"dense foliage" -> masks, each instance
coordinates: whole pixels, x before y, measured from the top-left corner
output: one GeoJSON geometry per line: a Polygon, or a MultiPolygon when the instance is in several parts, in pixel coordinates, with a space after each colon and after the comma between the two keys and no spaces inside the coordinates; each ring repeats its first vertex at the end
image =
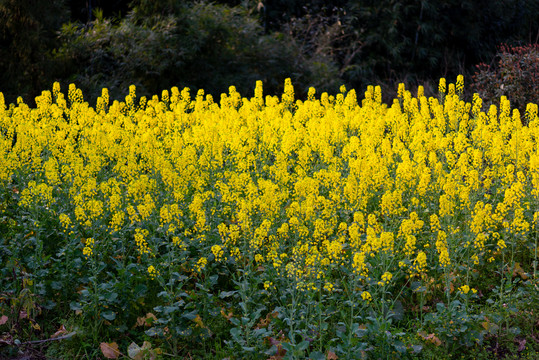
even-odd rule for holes
{"type": "MultiPolygon", "coordinates": [[[[369,84],[380,83],[385,90],[393,90],[400,81],[415,85],[444,76],[455,76],[460,73],[473,73],[475,65],[481,62],[490,63],[500,43],[518,46],[537,43],[539,34],[539,3],[535,0],[500,1],[447,1],[341,0],[329,2],[317,0],[301,1],[269,0],[265,1],[239,0],[202,1],[98,0],[57,0],[45,2],[2,0],[0,4],[0,34],[1,48],[0,71],[3,91],[8,102],[14,102],[19,95],[29,102],[45,87],[55,80],[65,85],[75,81],[94,101],[103,85],[109,87],[113,98],[130,82],[138,83],[140,93],[148,95],[171,86],[189,86],[194,89],[202,88],[218,97],[232,83],[241,91],[246,92],[255,79],[263,79],[266,91],[279,94],[285,77],[292,76],[299,97],[306,98],[308,86],[314,86],[321,90],[336,92],[338,83],[364,90],[369,84]]],[[[431,86],[425,89],[430,95],[431,86]]]]}
{"type": "Polygon", "coordinates": [[[306,101],[296,100],[293,84],[287,79],[282,97],[264,96],[262,82],[257,83],[253,98],[242,97],[233,86],[217,103],[211,95],[174,88],[152,98],[138,97],[132,85],[124,102],[112,101],[106,88],[92,108],[84,99],[81,90],[70,84],[66,95],[58,83],[36,99],[36,108],[21,102],[7,107],[0,95],[0,334],[0,356],[13,356],[37,343],[53,358],[153,358],[174,356],[186,358],[279,359],[435,358],[493,356],[511,352],[530,359],[537,358],[536,325],[538,321],[539,133],[538,106],[530,103],[522,115],[502,96],[499,106],[484,107],[476,94],[471,102],[462,101],[463,79],[460,75],[454,85],[440,79],[438,97],[425,97],[421,86],[415,96],[401,85],[392,104],[384,104],[380,87],[369,87],[362,99],[344,87],[334,96],[309,90],[306,101]]]}
{"type": "Polygon", "coordinates": [[[473,87],[480,95],[483,99],[490,99],[489,105],[498,100],[502,95],[511,98],[515,107],[523,111],[529,102],[539,104],[539,44],[531,45],[514,47],[502,45],[497,53],[496,62],[492,64],[488,64],[482,63],[477,66],[477,70],[473,78],[473,87]]]}
{"type": "Polygon", "coordinates": [[[64,1],[60,0],[47,1],[17,0],[1,0],[0,5],[0,92],[7,94],[9,101],[15,101],[16,97],[20,95],[33,97],[39,95],[40,91],[51,83],[54,78],[53,72],[58,70],[49,55],[57,45],[56,36],[56,30],[60,28],[61,24],[70,20],[64,1]]]}
{"type": "Polygon", "coordinates": [[[325,64],[301,56],[302,49],[288,40],[288,36],[263,35],[263,29],[255,19],[247,16],[242,8],[230,8],[223,6],[202,3],[176,10],[180,14],[176,16],[151,17],[138,8],[118,23],[105,19],[97,19],[90,27],[74,24],[64,26],[61,35],[63,45],[56,58],[65,64],[72,75],[70,79],[79,85],[95,101],[102,87],[108,87],[112,98],[118,99],[123,90],[132,83],[136,84],[142,94],[148,95],[180,83],[196,90],[203,87],[208,92],[217,96],[226,91],[232,83],[240,90],[246,92],[257,79],[262,79],[269,91],[276,93],[287,75],[293,74],[306,90],[308,84],[338,87],[338,78],[336,70],[325,64]]]}

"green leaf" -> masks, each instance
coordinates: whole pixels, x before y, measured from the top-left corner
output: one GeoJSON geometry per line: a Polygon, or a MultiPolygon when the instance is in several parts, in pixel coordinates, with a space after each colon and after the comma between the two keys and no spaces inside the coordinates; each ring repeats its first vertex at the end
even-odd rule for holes
{"type": "Polygon", "coordinates": [[[113,302],[118,298],[118,294],[114,292],[113,293],[109,293],[104,296],[104,299],[108,302],[113,302]]]}
{"type": "Polygon", "coordinates": [[[299,351],[303,351],[307,349],[309,347],[310,343],[307,341],[305,340],[296,345],[296,349],[299,351]]]}
{"type": "Polygon", "coordinates": [[[146,335],[151,337],[158,336],[162,333],[160,329],[153,327],[144,332],[146,335]]]}
{"type": "Polygon", "coordinates": [[[326,358],[324,354],[318,351],[315,351],[309,354],[309,359],[312,360],[325,360],[326,358]]]}
{"type": "Polygon", "coordinates": [[[70,309],[74,311],[82,310],[83,308],[82,304],[79,302],[71,302],[70,305],[70,309]]]}
{"type": "Polygon", "coordinates": [[[178,306],[164,306],[162,312],[164,316],[166,316],[180,309],[179,308],[178,306]]]}
{"type": "Polygon", "coordinates": [[[183,317],[189,320],[193,320],[197,317],[198,313],[198,312],[196,309],[192,311],[187,313],[182,314],[183,317]]]}
{"type": "Polygon", "coordinates": [[[236,291],[224,291],[219,294],[219,296],[221,299],[232,296],[238,292],[236,291]]]}
{"type": "Polygon", "coordinates": [[[116,313],[112,311],[109,310],[109,311],[102,312],[101,315],[103,318],[109,321],[113,321],[116,317],[116,313]]]}
{"type": "Polygon", "coordinates": [[[394,347],[397,351],[401,353],[405,353],[407,350],[406,346],[400,341],[395,341],[394,346],[394,347]]]}

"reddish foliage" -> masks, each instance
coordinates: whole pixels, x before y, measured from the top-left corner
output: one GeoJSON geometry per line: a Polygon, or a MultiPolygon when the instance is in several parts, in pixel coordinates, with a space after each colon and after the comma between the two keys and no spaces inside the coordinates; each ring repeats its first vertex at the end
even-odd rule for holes
{"type": "Polygon", "coordinates": [[[507,97],[511,102],[513,108],[519,109],[522,117],[526,108],[527,103],[539,103],[539,44],[530,44],[523,46],[510,46],[506,44],[501,44],[498,49],[494,64],[490,64],[481,63],[476,66],[477,70],[473,78],[473,82],[472,87],[482,98],[487,106],[493,103],[503,95],[507,97]]]}

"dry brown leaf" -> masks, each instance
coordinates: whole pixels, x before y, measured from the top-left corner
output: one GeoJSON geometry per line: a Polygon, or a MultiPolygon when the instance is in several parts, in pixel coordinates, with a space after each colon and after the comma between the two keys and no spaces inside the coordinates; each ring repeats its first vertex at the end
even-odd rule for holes
{"type": "Polygon", "coordinates": [[[233,317],[233,314],[230,310],[227,315],[225,312],[225,309],[223,308],[221,308],[221,315],[228,320],[233,317]]]}
{"type": "Polygon", "coordinates": [[[51,338],[56,338],[67,333],[67,330],[64,325],[60,325],[62,326],[52,335],[51,334],[51,338]]]}
{"type": "Polygon", "coordinates": [[[520,276],[523,280],[527,280],[528,278],[528,276],[524,270],[521,266],[520,263],[516,262],[515,265],[513,272],[513,277],[520,276]]]}
{"type": "Polygon", "coordinates": [[[338,357],[334,352],[330,351],[328,351],[326,358],[326,360],[337,360],[338,358],[338,357]]]}
{"type": "Polygon", "coordinates": [[[108,343],[103,342],[101,343],[100,344],[100,348],[104,356],[108,359],[116,359],[119,357],[120,353],[118,345],[116,342],[108,343]]]}
{"type": "Polygon", "coordinates": [[[5,315],[4,315],[0,317],[0,325],[2,325],[6,323],[7,323],[8,319],[9,318],[5,315]]]}
{"type": "Polygon", "coordinates": [[[287,351],[282,346],[282,342],[286,340],[283,334],[279,333],[280,336],[278,338],[270,337],[266,338],[270,346],[276,346],[277,350],[277,354],[273,356],[268,359],[275,360],[281,360],[285,356],[287,351]]]}
{"type": "Polygon", "coordinates": [[[437,337],[436,337],[434,333],[430,334],[427,335],[425,332],[419,332],[418,335],[423,338],[426,342],[429,342],[437,346],[441,346],[442,344],[441,340],[437,337]]]}
{"type": "Polygon", "coordinates": [[[270,324],[272,320],[278,317],[279,313],[275,311],[276,312],[269,313],[264,317],[266,318],[261,318],[257,324],[258,325],[254,328],[256,329],[265,328],[270,324]]]}
{"type": "Polygon", "coordinates": [[[518,342],[519,346],[517,351],[520,352],[524,351],[526,348],[526,339],[518,340],[519,339],[515,340],[518,342]]]}
{"type": "Polygon", "coordinates": [[[428,340],[437,346],[440,346],[442,343],[440,339],[433,334],[429,334],[427,337],[427,341],[428,340]]]}
{"type": "Polygon", "coordinates": [[[140,317],[137,318],[137,321],[135,327],[140,326],[151,326],[152,323],[157,320],[156,316],[152,313],[147,313],[146,316],[140,317]]]}

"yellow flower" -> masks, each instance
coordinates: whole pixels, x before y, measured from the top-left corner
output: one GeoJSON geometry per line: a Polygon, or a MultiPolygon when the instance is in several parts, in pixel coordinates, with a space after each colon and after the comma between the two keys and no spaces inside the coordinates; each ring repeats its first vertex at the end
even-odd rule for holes
{"type": "Polygon", "coordinates": [[[446,90],[446,80],[445,78],[441,78],[439,81],[439,83],[438,90],[440,94],[445,94],[446,90]]]}
{"type": "Polygon", "coordinates": [[[134,237],[137,248],[138,251],[140,255],[147,254],[151,254],[151,251],[148,244],[145,238],[149,235],[149,231],[145,229],[141,229],[137,228],[136,230],[135,228],[135,233],[134,237]]]}
{"type": "Polygon", "coordinates": [[[59,215],[59,218],[60,222],[66,231],[72,224],[72,222],[70,218],[67,214],[63,213],[59,215]]]}
{"type": "Polygon", "coordinates": [[[392,279],[392,274],[389,272],[385,272],[382,276],[382,280],[387,283],[392,279]]]}
{"type": "Polygon", "coordinates": [[[334,284],[333,284],[329,282],[325,282],[324,286],[324,290],[328,292],[332,292],[334,288],[334,284]]]}
{"type": "Polygon", "coordinates": [[[83,255],[87,258],[91,257],[94,254],[93,249],[95,242],[96,241],[92,238],[88,238],[85,242],[85,246],[83,249],[83,255]]]}
{"type": "Polygon", "coordinates": [[[353,257],[353,261],[352,265],[354,273],[365,277],[367,276],[368,272],[367,266],[365,262],[365,253],[361,252],[356,252],[353,257]]]}
{"type": "Polygon", "coordinates": [[[214,245],[211,247],[211,251],[215,257],[216,262],[217,261],[221,261],[222,258],[224,254],[224,252],[221,246],[219,245],[214,245]]]}
{"type": "Polygon", "coordinates": [[[201,257],[197,262],[195,265],[193,270],[198,273],[201,273],[205,268],[208,262],[206,257],[201,257]]]}
{"type": "Polygon", "coordinates": [[[459,74],[457,77],[456,84],[456,91],[457,95],[461,96],[463,94],[464,88],[464,76],[459,74]]]}
{"type": "Polygon", "coordinates": [[[154,280],[159,274],[159,273],[152,264],[147,269],[148,273],[150,277],[150,279],[154,280]]]}
{"type": "Polygon", "coordinates": [[[411,275],[420,275],[426,271],[427,269],[427,261],[426,254],[422,251],[420,251],[417,256],[413,263],[413,268],[415,272],[411,275]]]}
{"type": "Polygon", "coordinates": [[[370,293],[367,291],[363,291],[361,295],[361,296],[364,301],[368,301],[368,302],[372,301],[372,297],[370,293]]]}

